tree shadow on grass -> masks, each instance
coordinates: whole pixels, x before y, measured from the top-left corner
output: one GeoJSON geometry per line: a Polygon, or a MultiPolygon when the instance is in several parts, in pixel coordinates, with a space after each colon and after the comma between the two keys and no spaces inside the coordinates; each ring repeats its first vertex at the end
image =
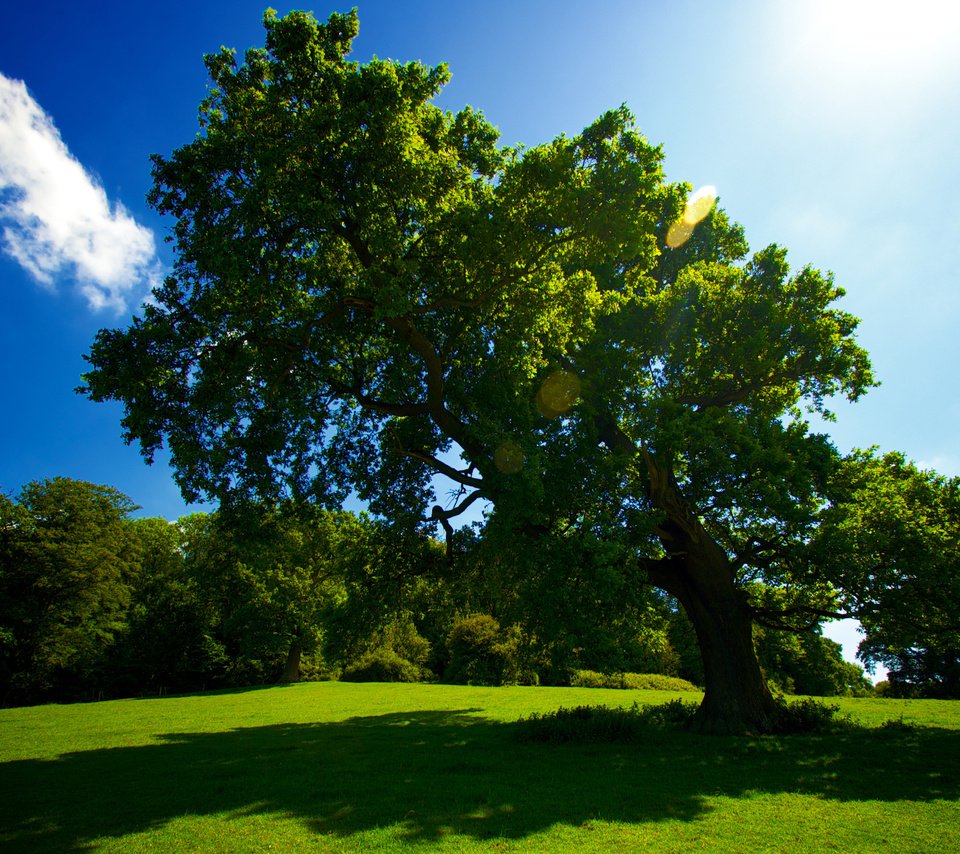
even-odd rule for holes
{"type": "Polygon", "coordinates": [[[939,729],[850,731],[835,735],[756,740],[697,736],[680,732],[656,733],[643,743],[552,746],[518,742],[516,725],[486,720],[473,709],[385,714],[331,723],[274,725],[211,733],[183,733],[159,737],[155,744],[71,753],[54,760],[23,760],[0,764],[0,846],[8,850],[62,851],[84,847],[93,840],[152,830],[182,816],[272,814],[301,821],[315,833],[343,837],[389,825],[408,841],[431,841],[453,833],[477,839],[521,838],[560,823],[576,826],[597,819],[626,822],[696,819],[710,811],[710,796],[742,797],[756,793],[802,793],[835,800],[925,801],[960,797],[960,732],[939,729]]]}

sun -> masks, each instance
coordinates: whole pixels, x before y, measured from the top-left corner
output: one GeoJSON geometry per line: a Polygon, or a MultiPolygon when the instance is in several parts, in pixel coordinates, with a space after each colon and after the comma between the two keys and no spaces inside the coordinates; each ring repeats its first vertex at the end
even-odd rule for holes
{"type": "Polygon", "coordinates": [[[838,57],[869,63],[897,61],[928,47],[928,42],[936,38],[936,20],[938,16],[932,7],[940,5],[929,3],[916,5],[882,0],[837,0],[816,4],[816,19],[826,47],[838,57]]]}
{"type": "Polygon", "coordinates": [[[957,63],[957,41],[960,36],[960,4],[953,0],[916,0],[906,3],[901,0],[813,0],[806,4],[796,4],[782,26],[801,48],[809,74],[830,78],[838,85],[871,81],[876,83],[878,76],[885,82],[902,81],[916,83],[933,75],[938,75],[957,63]]]}

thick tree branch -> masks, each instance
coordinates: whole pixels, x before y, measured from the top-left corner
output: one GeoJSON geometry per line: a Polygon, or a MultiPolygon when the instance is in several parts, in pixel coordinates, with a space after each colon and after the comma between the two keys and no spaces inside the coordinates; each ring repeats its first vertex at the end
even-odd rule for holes
{"type": "Polygon", "coordinates": [[[449,509],[445,509],[438,505],[434,506],[431,513],[431,519],[435,521],[445,522],[460,515],[464,512],[476,501],[484,496],[483,492],[479,489],[469,494],[459,505],[449,509]]]}
{"type": "Polygon", "coordinates": [[[465,424],[445,406],[445,383],[443,373],[443,361],[436,347],[416,326],[408,317],[393,317],[385,319],[386,324],[421,357],[426,373],[427,404],[430,417],[443,434],[457,442],[475,461],[483,455],[484,448],[469,436],[465,424]]]}
{"type": "Polygon", "coordinates": [[[670,556],[658,559],[648,558],[639,558],[639,563],[640,567],[646,574],[649,582],[653,585],[669,592],[669,585],[675,574],[673,566],[673,560],[670,556]]]}
{"type": "Polygon", "coordinates": [[[688,538],[692,544],[700,545],[714,542],[707,532],[698,516],[691,510],[683,496],[672,469],[656,459],[655,455],[645,448],[641,448],[641,455],[646,467],[649,483],[649,497],[654,506],[666,514],[667,524],[657,527],[662,542],[667,543],[688,538]],[[683,534],[677,538],[675,531],[670,529],[678,529],[683,534]]]}
{"type": "Polygon", "coordinates": [[[367,269],[373,266],[375,260],[368,247],[361,237],[358,224],[350,218],[344,218],[340,234],[351,248],[363,267],[367,269]]]}
{"type": "Polygon", "coordinates": [[[613,417],[608,412],[600,411],[594,417],[594,424],[601,442],[612,452],[633,456],[637,453],[637,447],[635,443],[622,429],[613,417]]]}
{"type": "MultiPolygon", "coordinates": [[[[385,324],[420,357],[425,368],[427,392],[426,412],[416,414],[428,414],[444,435],[454,440],[475,459],[483,454],[483,447],[469,437],[462,421],[446,408],[443,371],[443,361],[439,352],[432,342],[422,333],[408,316],[386,317],[385,324]]],[[[352,219],[344,218],[341,235],[351,248],[361,265],[368,270],[373,267],[375,258],[361,236],[359,227],[352,219]]],[[[371,313],[377,308],[374,300],[351,296],[344,299],[344,303],[371,313]]]]}
{"type": "Polygon", "coordinates": [[[401,451],[407,456],[423,462],[437,472],[464,486],[480,489],[485,485],[483,480],[472,477],[425,452],[414,449],[405,448],[401,447],[401,451]]]}
{"type": "Polygon", "coordinates": [[[735,550],[732,562],[735,566],[744,567],[748,566],[760,569],[769,568],[776,560],[783,560],[785,556],[783,551],[785,542],[752,537],[747,542],[742,544],[740,548],[735,550]]]}
{"type": "Polygon", "coordinates": [[[359,385],[349,387],[327,379],[327,384],[334,393],[341,397],[353,397],[362,408],[397,417],[413,417],[428,414],[429,408],[426,402],[406,403],[387,402],[379,400],[363,393],[359,385]]]}
{"type": "Polygon", "coordinates": [[[768,628],[795,632],[809,630],[816,627],[825,619],[846,619],[852,617],[851,613],[810,606],[799,606],[783,609],[776,609],[752,606],[751,611],[755,622],[768,628]],[[799,625],[789,618],[800,617],[805,618],[799,625]]]}
{"type": "Polygon", "coordinates": [[[432,510],[431,519],[440,523],[445,532],[446,554],[448,561],[452,561],[453,555],[453,529],[449,520],[465,512],[478,498],[482,497],[482,493],[478,490],[469,495],[463,502],[453,508],[446,510],[439,505],[435,505],[432,510]]]}

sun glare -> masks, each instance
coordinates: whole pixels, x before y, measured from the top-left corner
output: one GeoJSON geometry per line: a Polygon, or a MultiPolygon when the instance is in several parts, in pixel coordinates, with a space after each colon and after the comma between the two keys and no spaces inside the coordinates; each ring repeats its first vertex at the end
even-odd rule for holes
{"type": "Polygon", "coordinates": [[[956,17],[956,3],[934,3],[921,1],[908,4],[893,0],[830,0],[817,4],[819,19],[825,41],[834,44],[840,53],[848,55],[856,54],[862,60],[887,59],[933,48],[939,39],[939,27],[945,18],[956,17]]]}
{"type": "Polygon", "coordinates": [[[954,0],[916,0],[908,4],[896,0],[816,0],[812,4],[793,7],[794,20],[785,21],[786,29],[799,36],[804,52],[814,65],[808,71],[816,71],[841,83],[846,79],[874,81],[877,73],[888,72],[892,79],[916,80],[936,73],[957,59],[957,39],[960,34],[960,5],[954,0]]]}
{"type": "Polygon", "coordinates": [[[522,449],[515,443],[507,439],[497,447],[494,454],[494,462],[497,468],[502,472],[506,474],[515,474],[519,472],[523,466],[524,456],[522,449]]]}
{"type": "Polygon", "coordinates": [[[711,185],[706,185],[695,192],[688,198],[683,216],[683,221],[692,226],[700,222],[708,216],[716,202],[717,194],[716,188],[711,185]]]}
{"type": "Polygon", "coordinates": [[[557,370],[549,375],[542,384],[537,395],[536,404],[538,409],[544,416],[552,418],[566,413],[578,400],[580,393],[580,381],[577,375],[569,371],[557,370]]]}
{"type": "Polygon", "coordinates": [[[681,219],[671,225],[666,238],[667,245],[671,248],[677,248],[685,244],[691,236],[696,225],[708,216],[716,203],[717,195],[716,188],[711,185],[707,185],[694,192],[688,199],[681,219]]]}

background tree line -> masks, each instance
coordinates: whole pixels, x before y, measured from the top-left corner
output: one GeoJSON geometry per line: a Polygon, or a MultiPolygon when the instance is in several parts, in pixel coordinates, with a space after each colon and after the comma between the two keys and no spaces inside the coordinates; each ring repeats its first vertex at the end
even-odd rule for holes
{"type": "MultiPolygon", "coordinates": [[[[432,679],[479,684],[631,684],[622,673],[657,674],[703,684],[702,664],[692,626],[674,601],[618,569],[618,555],[580,543],[532,556],[525,569],[526,589],[495,560],[499,549],[468,528],[458,531],[456,567],[441,544],[415,531],[404,533],[364,514],[289,505],[245,505],[179,519],[133,518],[134,502],[113,488],[61,478],[27,484],[16,499],[0,495],[0,691],[4,705],[189,691],[306,678],[414,681],[432,679]]],[[[754,644],[768,681],[785,692],[828,695],[870,690],[861,668],[843,661],[839,647],[812,626],[800,632],[757,627],[754,644]]],[[[938,644],[928,619],[926,646],[904,634],[923,608],[914,589],[892,619],[867,623],[866,655],[894,667],[890,690],[901,695],[957,696],[956,654],[938,644]]],[[[860,498],[856,518],[859,532],[870,529],[862,514],[887,510],[891,497],[860,498]]],[[[848,512],[831,527],[829,546],[853,523],[848,512]]],[[[880,528],[889,535],[890,518],[880,528]]]]}

